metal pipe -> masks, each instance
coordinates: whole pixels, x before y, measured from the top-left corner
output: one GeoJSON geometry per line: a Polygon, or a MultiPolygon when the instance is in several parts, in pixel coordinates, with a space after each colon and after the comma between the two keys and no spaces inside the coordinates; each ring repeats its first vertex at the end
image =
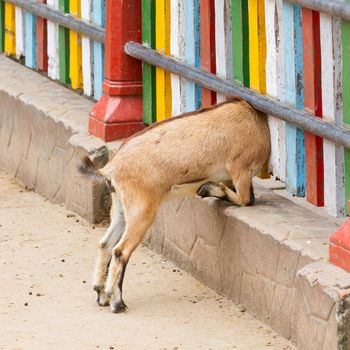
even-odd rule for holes
{"type": "Polygon", "coordinates": [[[80,33],[94,40],[99,42],[104,43],[105,39],[105,29],[100,26],[90,23],[84,21],[71,15],[58,10],[48,5],[39,3],[33,0],[5,0],[8,2],[20,7],[26,11],[35,15],[49,20],[62,26],[80,33]]]}
{"type": "Polygon", "coordinates": [[[290,2],[295,3],[307,8],[315,10],[320,12],[325,13],[331,16],[338,17],[346,21],[350,21],[350,4],[343,0],[287,0],[290,2]]]}
{"type": "Polygon", "coordinates": [[[329,140],[350,149],[350,130],[338,126],[332,123],[327,122],[310,114],[303,110],[299,110],[292,106],[273,99],[267,96],[261,95],[249,89],[243,87],[232,81],[225,80],[203,70],[178,61],[140,44],[133,42],[128,42],[125,47],[126,53],[135,58],[142,60],[148,64],[157,66],[194,82],[214,91],[218,92],[227,96],[234,96],[239,97],[249,102],[257,109],[272,116],[290,123],[301,129],[329,140]]]}

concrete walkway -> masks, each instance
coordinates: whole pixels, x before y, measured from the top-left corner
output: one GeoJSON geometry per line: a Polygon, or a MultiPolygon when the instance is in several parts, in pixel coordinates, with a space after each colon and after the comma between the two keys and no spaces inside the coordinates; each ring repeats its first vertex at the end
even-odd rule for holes
{"type": "Polygon", "coordinates": [[[242,312],[233,303],[218,295],[172,264],[143,247],[138,248],[131,260],[126,273],[124,298],[129,308],[126,314],[111,314],[108,308],[98,307],[95,303],[90,278],[95,259],[96,243],[103,232],[103,228],[93,227],[61,206],[52,204],[36,194],[18,186],[0,172],[0,350],[63,349],[67,350],[112,349],[134,350],[153,349],[211,349],[215,350],[228,349],[254,350],[267,349],[295,349],[288,342],[257,321],[247,312],[242,312]]]}

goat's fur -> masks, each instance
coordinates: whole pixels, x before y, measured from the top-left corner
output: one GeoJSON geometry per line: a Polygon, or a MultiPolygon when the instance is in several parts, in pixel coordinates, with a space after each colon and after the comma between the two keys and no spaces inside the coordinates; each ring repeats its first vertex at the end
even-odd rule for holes
{"type": "Polygon", "coordinates": [[[257,111],[245,101],[234,100],[198,112],[190,113],[155,124],[124,141],[111,161],[101,169],[96,169],[90,159],[86,158],[80,168],[80,172],[96,180],[107,179],[115,190],[112,194],[111,223],[106,233],[100,242],[94,280],[94,289],[98,292],[97,302],[101,305],[109,304],[113,312],[124,311],[126,307],[122,298],[122,284],[126,266],[133,251],[142,240],[147,230],[154,220],[161,202],[174,198],[194,195],[224,197],[240,206],[251,205],[254,200],[252,177],[257,174],[269,156],[270,150],[270,139],[266,115],[257,111]],[[228,180],[232,186],[226,185],[228,180]]]}

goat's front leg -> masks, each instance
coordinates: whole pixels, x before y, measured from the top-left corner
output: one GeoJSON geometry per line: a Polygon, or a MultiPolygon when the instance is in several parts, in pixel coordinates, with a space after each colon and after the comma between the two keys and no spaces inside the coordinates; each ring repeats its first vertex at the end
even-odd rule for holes
{"type": "Polygon", "coordinates": [[[115,246],[120,239],[125,229],[125,221],[122,207],[120,202],[116,195],[117,194],[112,194],[111,223],[105,234],[102,238],[99,243],[98,257],[96,262],[94,275],[93,282],[93,288],[97,293],[97,297],[96,302],[101,306],[107,306],[109,303],[109,299],[105,290],[105,282],[107,274],[108,267],[110,263],[112,255],[111,255],[113,247],[115,246]]]}
{"type": "Polygon", "coordinates": [[[125,311],[127,307],[123,300],[122,295],[123,282],[125,273],[126,267],[131,255],[142,240],[147,230],[154,220],[156,212],[156,208],[152,202],[148,203],[147,205],[135,202],[135,206],[126,210],[126,226],[125,231],[119,243],[116,244],[112,251],[112,258],[109,267],[105,290],[110,301],[111,312],[118,313],[125,311]]]}
{"type": "Polygon", "coordinates": [[[224,183],[218,183],[220,184],[212,183],[208,183],[202,186],[198,192],[198,195],[202,197],[215,197],[221,199],[227,198],[230,201],[237,205],[242,206],[248,206],[253,204],[255,199],[254,196],[254,192],[251,177],[249,173],[242,173],[239,177],[235,182],[233,189],[229,187],[224,183]]]}

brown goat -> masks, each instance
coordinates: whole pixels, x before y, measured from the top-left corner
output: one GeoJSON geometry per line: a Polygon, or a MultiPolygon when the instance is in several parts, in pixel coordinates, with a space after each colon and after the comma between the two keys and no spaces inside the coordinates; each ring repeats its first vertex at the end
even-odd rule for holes
{"type": "Polygon", "coordinates": [[[151,126],[126,140],[120,147],[111,161],[101,169],[95,169],[90,159],[86,158],[79,170],[84,174],[94,178],[99,177],[110,180],[113,189],[112,193],[111,224],[99,244],[99,250],[94,279],[94,289],[97,293],[97,301],[99,305],[110,305],[112,312],[120,312],[126,309],[122,296],[122,286],[126,266],[132,253],[142,240],[147,230],[155,219],[158,208],[163,201],[178,197],[199,195],[206,196],[225,197],[237,205],[244,206],[253,204],[254,198],[252,183],[253,176],[257,174],[270,154],[270,138],[266,115],[257,111],[245,101],[234,100],[207,109],[173,118],[151,126]],[[225,184],[229,180],[233,182],[231,188],[225,184]]]}

